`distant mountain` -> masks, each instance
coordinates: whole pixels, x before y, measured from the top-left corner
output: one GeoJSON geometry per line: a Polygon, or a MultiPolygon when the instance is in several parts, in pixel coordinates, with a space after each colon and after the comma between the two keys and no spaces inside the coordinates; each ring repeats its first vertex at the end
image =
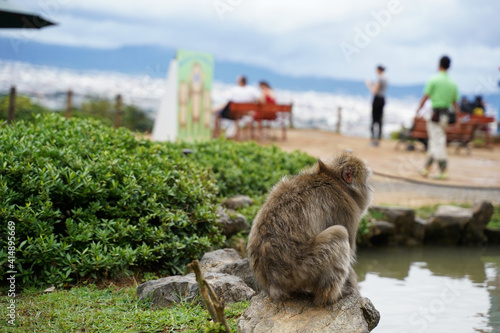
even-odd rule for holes
{"type": "MultiPolygon", "coordinates": [[[[31,41],[17,40],[0,37],[0,59],[26,62],[32,64],[83,70],[95,70],[112,71],[129,74],[147,74],[156,78],[161,78],[165,77],[169,62],[175,55],[174,49],[151,46],[129,46],[116,49],[101,49],[43,44],[31,41]]],[[[233,83],[238,75],[245,74],[252,83],[262,79],[268,80],[274,88],[298,91],[312,91],[365,96],[369,95],[364,83],[360,81],[313,77],[298,77],[283,75],[261,67],[226,61],[221,61],[216,59],[215,80],[225,83],[233,83]]],[[[420,97],[423,89],[423,85],[389,85],[388,96],[396,98],[420,97]]]]}

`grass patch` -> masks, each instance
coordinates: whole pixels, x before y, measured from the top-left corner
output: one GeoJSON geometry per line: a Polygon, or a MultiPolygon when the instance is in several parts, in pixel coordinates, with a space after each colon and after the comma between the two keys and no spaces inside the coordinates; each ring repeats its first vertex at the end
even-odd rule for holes
{"type": "MultiPolygon", "coordinates": [[[[50,293],[44,293],[33,289],[25,291],[16,300],[17,309],[16,328],[7,323],[6,309],[9,298],[5,296],[0,297],[0,304],[2,311],[0,326],[4,328],[1,332],[180,332],[203,332],[206,325],[211,320],[208,312],[201,304],[187,303],[178,304],[168,309],[153,309],[150,302],[137,300],[135,287],[110,287],[103,289],[99,289],[94,285],[75,287],[69,290],[61,290],[50,293]]],[[[236,332],[236,324],[237,320],[248,306],[248,302],[226,305],[226,317],[231,330],[236,332]]]]}
{"type": "Polygon", "coordinates": [[[426,219],[430,218],[434,213],[437,209],[437,207],[441,204],[437,204],[437,205],[419,207],[415,209],[415,215],[421,218],[426,219]]]}
{"type": "Polygon", "coordinates": [[[494,205],[494,212],[492,217],[487,227],[492,228],[500,228],[500,205],[496,205],[495,207],[494,205]]]}
{"type": "Polygon", "coordinates": [[[431,217],[436,211],[439,206],[444,205],[456,206],[464,208],[470,208],[473,206],[470,204],[448,203],[450,204],[439,204],[426,206],[422,206],[415,209],[415,212],[416,216],[421,217],[419,218],[427,219],[431,217]]]}
{"type": "Polygon", "coordinates": [[[376,220],[380,220],[384,221],[388,219],[387,218],[382,212],[374,210],[369,210],[369,212],[368,212],[371,217],[376,220]]]}

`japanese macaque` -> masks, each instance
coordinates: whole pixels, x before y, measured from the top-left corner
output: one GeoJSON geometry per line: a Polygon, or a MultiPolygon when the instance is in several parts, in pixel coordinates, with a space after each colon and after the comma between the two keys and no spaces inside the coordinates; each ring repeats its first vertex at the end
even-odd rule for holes
{"type": "Polygon", "coordinates": [[[251,267],[258,282],[269,294],[273,301],[284,301],[294,294],[313,293],[315,305],[328,305],[349,294],[359,294],[356,275],[352,267],[355,258],[356,246],[356,235],[359,223],[372,200],[372,190],[368,183],[371,171],[361,159],[349,152],[342,152],[329,163],[323,163],[320,159],[312,168],[304,170],[298,175],[285,178],[275,185],[254,221],[250,233],[248,243],[248,251],[251,267]]]}

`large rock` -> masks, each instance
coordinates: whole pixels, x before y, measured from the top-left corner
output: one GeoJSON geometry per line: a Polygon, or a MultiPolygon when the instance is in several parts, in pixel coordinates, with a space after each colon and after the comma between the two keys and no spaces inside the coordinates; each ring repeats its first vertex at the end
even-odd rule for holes
{"type": "Polygon", "coordinates": [[[472,211],[472,218],[470,222],[465,226],[462,238],[462,244],[485,244],[488,240],[484,232],[486,226],[489,222],[494,212],[494,208],[491,202],[483,201],[474,204],[472,211]]]}
{"type": "Polygon", "coordinates": [[[376,327],[380,319],[380,314],[375,308],[369,299],[356,296],[345,297],[332,306],[322,307],[314,306],[310,299],[299,299],[287,301],[283,303],[273,303],[265,292],[261,294],[252,298],[250,305],[238,321],[238,332],[243,333],[286,333],[345,332],[354,333],[369,332],[376,327]]]}
{"type": "MultiPolygon", "coordinates": [[[[150,300],[155,307],[168,307],[175,303],[183,301],[194,301],[199,299],[198,296],[199,291],[194,272],[185,276],[173,276],[146,282],[138,286],[137,291],[137,298],[150,300]]],[[[232,303],[249,300],[256,292],[246,285],[241,278],[221,273],[206,273],[204,276],[205,280],[210,284],[219,298],[223,298],[226,303],[232,303]]]]}
{"type": "Polygon", "coordinates": [[[222,207],[218,207],[216,211],[218,218],[217,222],[223,234],[228,238],[236,234],[241,231],[246,230],[250,228],[245,217],[235,211],[231,210],[226,210],[222,207]]]}
{"type": "Polygon", "coordinates": [[[372,206],[370,209],[371,212],[379,212],[384,216],[384,220],[391,223],[395,226],[395,230],[396,240],[400,243],[404,244],[409,236],[410,238],[413,224],[415,219],[415,214],[414,210],[408,208],[376,206],[372,206]]]}
{"type": "Polygon", "coordinates": [[[200,265],[203,272],[222,273],[239,277],[251,288],[256,291],[260,291],[260,287],[257,282],[250,267],[248,258],[243,259],[234,249],[227,248],[206,253],[202,258],[200,265]]]}
{"type": "Polygon", "coordinates": [[[370,222],[369,232],[361,236],[362,240],[362,245],[368,246],[375,245],[375,246],[382,245],[387,245],[393,243],[395,232],[395,227],[392,223],[385,221],[374,220],[370,222]]]}
{"type": "Polygon", "coordinates": [[[485,228],[484,232],[487,238],[488,243],[491,244],[499,244],[500,246],[500,229],[489,228],[485,228]]]}
{"type": "Polygon", "coordinates": [[[250,264],[248,258],[244,258],[225,265],[221,268],[219,272],[240,277],[247,285],[257,292],[261,292],[261,288],[256,279],[251,269],[250,264]]]}
{"type": "Polygon", "coordinates": [[[422,243],[424,241],[425,235],[425,227],[427,223],[427,220],[417,217],[416,217],[412,225],[411,234],[412,238],[416,240],[418,243],[422,243]]]}
{"type": "Polygon", "coordinates": [[[451,245],[459,244],[461,241],[463,232],[465,227],[473,219],[473,214],[471,210],[455,206],[443,205],[438,207],[437,211],[432,215],[425,226],[425,242],[430,244],[451,245]]]}
{"type": "Polygon", "coordinates": [[[232,263],[243,258],[237,253],[237,251],[231,248],[224,248],[226,249],[221,249],[210,252],[205,253],[200,261],[200,266],[203,273],[210,272],[221,272],[221,268],[222,268],[227,264],[232,263]]]}
{"type": "Polygon", "coordinates": [[[254,204],[254,200],[247,196],[243,195],[239,195],[229,198],[222,202],[222,205],[229,209],[234,210],[247,206],[251,206],[254,204]]]}

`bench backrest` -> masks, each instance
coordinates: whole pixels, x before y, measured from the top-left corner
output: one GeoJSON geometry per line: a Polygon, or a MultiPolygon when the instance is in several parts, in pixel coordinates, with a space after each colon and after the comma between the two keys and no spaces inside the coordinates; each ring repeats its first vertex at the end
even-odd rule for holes
{"type": "Polygon", "coordinates": [[[292,104],[281,104],[283,105],[277,104],[263,104],[261,105],[260,106],[260,110],[258,111],[267,112],[291,112],[292,106],[292,104]]]}
{"type": "MultiPolygon", "coordinates": [[[[472,122],[467,122],[465,123],[459,123],[458,126],[454,125],[447,128],[446,132],[447,140],[450,141],[461,141],[472,138],[473,133],[475,124],[472,122]]],[[[414,126],[410,135],[415,138],[420,138],[424,139],[428,138],[427,130],[426,125],[426,120],[422,118],[414,118],[414,126]]]]}
{"type": "Polygon", "coordinates": [[[254,120],[276,120],[278,112],[287,112],[291,113],[292,108],[292,104],[268,104],[246,103],[238,103],[230,102],[229,109],[234,119],[238,119],[243,116],[248,115],[252,111],[256,112],[253,114],[254,120]]]}
{"type": "Polygon", "coordinates": [[[480,124],[484,124],[493,123],[495,120],[495,118],[493,117],[484,116],[470,115],[470,121],[476,123],[480,124]]]}
{"type": "Polygon", "coordinates": [[[261,111],[284,112],[291,112],[292,104],[268,104],[246,103],[239,103],[231,102],[229,107],[230,111],[261,111]]]}
{"type": "Polygon", "coordinates": [[[232,113],[233,111],[240,112],[244,112],[255,111],[259,106],[258,104],[252,103],[237,103],[231,102],[229,108],[229,109],[232,113]]]}
{"type": "Polygon", "coordinates": [[[427,135],[426,120],[422,118],[415,118],[414,121],[414,125],[411,134],[412,137],[420,139],[425,139],[428,137],[427,135]]]}

